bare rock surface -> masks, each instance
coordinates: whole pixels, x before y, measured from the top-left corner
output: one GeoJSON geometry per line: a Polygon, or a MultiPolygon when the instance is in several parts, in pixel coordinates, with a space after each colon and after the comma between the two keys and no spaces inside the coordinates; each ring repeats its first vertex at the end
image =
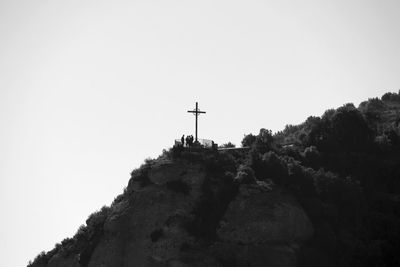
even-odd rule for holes
{"type": "Polygon", "coordinates": [[[233,186],[233,182],[224,182],[218,177],[210,177],[202,165],[183,162],[164,162],[150,168],[147,172],[141,173],[129,183],[126,197],[112,205],[101,227],[99,238],[91,242],[86,250],[86,254],[79,252],[67,256],[57,253],[49,260],[47,266],[52,267],[76,266],[103,267],[140,266],[172,266],[176,267],[197,266],[277,266],[281,267],[296,266],[299,246],[312,235],[313,229],[308,217],[292,196],[283,194],[277,190],[258,184],[243,184],[235,188],[235,194],[231,199],[224,197],[226,190],[233,186]]]}
{"type": "Polygon", "coordinates": [[[231,202],[227,210],[218,230],[218,235],[221,241],[214,246],[217,251],[223,251],[227,255],[232,255],[226,259],[232,261],[231,264],[238,266],[274,266],[278,267],[291,266],[297,266],[297,254],[302,243],[310,238],[313,234],[313,228],[309,219],[302,208],[292,196],[286,194],[282,194],[278,189],[267,191],[263,186],[256,184],[242,184],[240,188],[235,200],[231,202]]]}
{"type": "Polygon", "coordinates": [[[245,184],[240,186],[238,195],[235,200],[230,203],[221,227],[218,232],[221,239],[225,241],[248,244],[263,243],[288,243],[305,241],[313,235],[313,226],[302,208],[292,196],[283,194],[274,190],[270,192],[266,192],[258,185],[251,184],[249,185],[245,184]]]}
{"type": "Polygon", "coordinates": [[[196,199],[201,193],[201,185],[204,180],[205,174],[201,171],[199,166],[183,166],[179,164],[165,164],[152,169],[149,173],[149,178],[152,184],[143,188],[139,191],[135,192],[129,200],[118,204],[105,223],[106,236],[94,251],[89,266],[156,266],[165,264],[171,261],[177,266],[181,246],[184,242],[188,242],[192,239],[181,225],[190,217],[190,213],[193,209],[196,199]],[[186,193],[179,193],[165,186],[172,181],[179,181],[191,189],[186,193]],[[162,173],[167,179],[162,179],[162,173]]]}

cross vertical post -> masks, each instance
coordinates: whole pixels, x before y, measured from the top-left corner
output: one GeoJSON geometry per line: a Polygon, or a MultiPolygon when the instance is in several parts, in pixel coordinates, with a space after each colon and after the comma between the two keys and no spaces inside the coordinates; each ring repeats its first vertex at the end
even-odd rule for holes
{"type": "Polygon", "coordinates": [[[198,140],[198,116],[202,113],[207,113],[203,111],[200,111],[198,107],[198,102],[196,102],[196,105],[195,110],[189,111],[187,112],[189,113],[193,113],[195,116],[195,141],[197,144],[198,140]]]}
{"type": "MultiPolygon", "coordinates": [[[[198,139],[198,113],[196,113],[195,120],[195,140],[197,143],[198,139]]],[[[196,102],[196,112],[198,109],[198,102],[196,102]]]]}

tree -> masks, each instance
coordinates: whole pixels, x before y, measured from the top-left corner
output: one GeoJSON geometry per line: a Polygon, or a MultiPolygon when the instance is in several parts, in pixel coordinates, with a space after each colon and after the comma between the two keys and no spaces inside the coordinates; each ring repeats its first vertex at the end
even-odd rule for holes
{"type": "MultiPolygon", "coordinates": [[[[399,94],[389,92],[387,93],[386,93],[381,97],[382,101],[389,102],[400,102],[400,94],[399,94]]],[[[398,92],[400,93],[400,91],[398,92]]]]}
{"type": "Polygon", "coordinates": [[[251,147],[255,141],[257,137],[252,134],[247,134],[249,135],[245,135],[241,143],[242,143],[242,147],[251,147]]]}
{"type": "Polygon", "coordinates": [[[272,131],[264,128],[262,128],[259,133],[256,137],[255,143],[254,143],[256,148],[259,153],[263,154],[268,151],[272,149],[273,142],[274,140],[272,135],[272,131]]]}
{"type": "Polygon", "coordinates": [[[347,151],[352,150],[359,151],[364,150],[371,144],[373,136],[372,132],[367,123],[360,112],[353,106],[346,105],[338,109],[333,116],[331,122],[332,136],[331,136],[341,149],[347,151]]]}
{"type": "Polygon", "coordinates": [[[324,114],[321,119],[317,119],[307,120],[308,126],[310,129],[307,145],[310,146],[316,146],[318,150],[326,152],[343,151],[361,151],[367,149],[372,142],[373,138],[373,132],[369,127],[366,121],[360,112],[350,103],[339,108],[333,113],[330,111],[324,114]]]}

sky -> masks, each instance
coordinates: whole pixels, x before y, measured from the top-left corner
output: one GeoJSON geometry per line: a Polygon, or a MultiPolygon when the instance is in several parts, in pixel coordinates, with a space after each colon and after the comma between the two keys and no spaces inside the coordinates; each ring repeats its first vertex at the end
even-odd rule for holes
{"type": "Polygon", "coordinates": [[[311,115],[320,116],[326,110],[351,102],[357,105],[362,101],[400,90],[400,2],[387,0],[242,1],[151,1],[94,0],[0,1],[0,266],[24,266],[40,252],[52,249],[56,243],[73,236],[90,214],[111,202],[127,185],[131,171],[141,165],[145,158],[158,156],[184,134],[194,134],[194,116],[186,111],[194,109],[197,100],[201,109],[207,112],[199,117],[199,138],[211,139],[220,144],[230,141],[238,145],[245,134],[257,134],[260,128],[282,130],[286,124],[299,124],[311,115]]]}

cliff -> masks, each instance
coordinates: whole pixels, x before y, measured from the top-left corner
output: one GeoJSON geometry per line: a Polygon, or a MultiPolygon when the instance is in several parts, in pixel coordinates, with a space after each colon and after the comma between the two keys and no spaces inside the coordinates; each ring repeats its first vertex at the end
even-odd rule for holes
{"type": "Polygon", "coordinates": [[[213,170],[205,163],[183,160],[167,160],[162,158],[148,163],[132,173],[132,177],[124,194],[117,198],[111,206],[89,218],[86,226],[70,241],[65,242],[49,255],[44,255],[42,261],[38,260],[31,266],[50,266],[55,267],[74,266],[241,266],[296,266],[298,253],[301,246],[313,233],[313,227],[305,212],[293,196],[283,192],[277,186],[268,186],[264,183],[237,183],[231,174],[213,170]]]}

